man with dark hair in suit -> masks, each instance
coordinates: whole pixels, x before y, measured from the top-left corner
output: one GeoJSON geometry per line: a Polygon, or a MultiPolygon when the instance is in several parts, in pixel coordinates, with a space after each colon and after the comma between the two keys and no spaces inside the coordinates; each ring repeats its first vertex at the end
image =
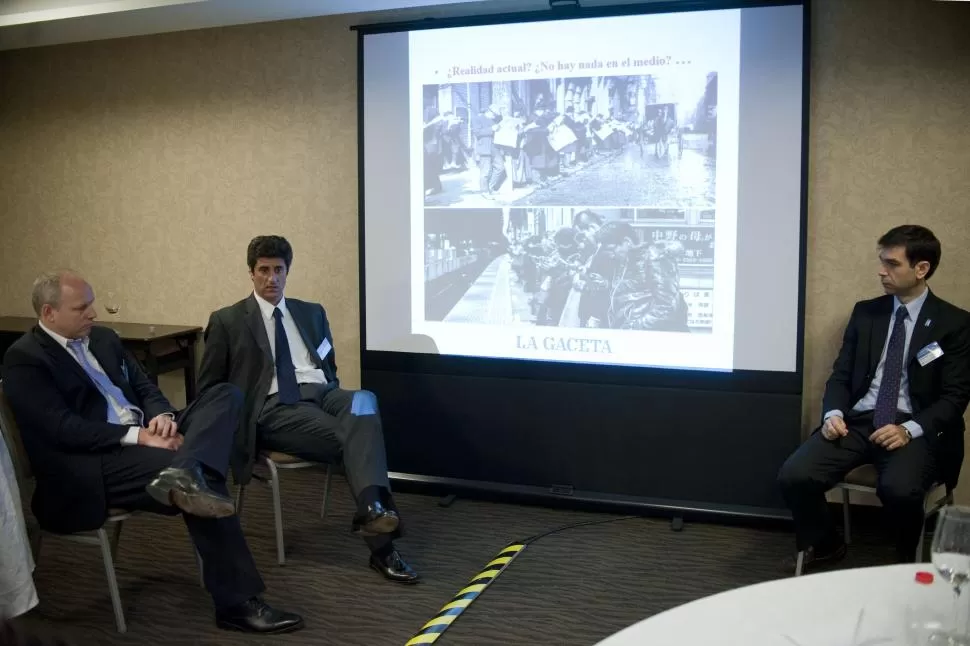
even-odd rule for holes
{"type": "Polygon", "coordinates": [[[381,423],[375,395],[368,391],[348,391],[339,387],[331,329],[323,306],[283,296],[294,253],[287,240],[279,236],[258,236],[250,242],[246,256],[255,292],[245,299],[212,313],[205,334],[205,347],[200,374],[201,392],[228,382],[241,389],[245,397],[233,460],[237,481],[248,483],[256,456],[261,449],[279,451],[313,461],[331,463],[341,459],[358,508],[352,522],[353,531],[363,536],[371,550],[370,566],[391,581],[415,584],[420,578],[395,549],[392,539],[400,535],[399,518],[390,491],[381,423]]]}
{"type": "Polygon", "coordinates": [[[847,551],[828,512],[824,494],[856,466],[872,463],[879,473],[877,491],[896,542],[898,561],[913,562],[923,527],[924,495],[936,482],[943,482],[951,491],[956,485],[963,457],[964,412],[970,400],[970,314],[934,295],[926,285],[941,260],[941,244],[931,231],[922,226],[904,225],[891,230],[879,239],[880,278],[885,296],[856,303],[845,330],[842,345],[824,390],[822,426],[782,465],[778,481],[795,521],[797,548],[805,551],[803,568],[810,569],[840,560],[847,551]]]}
{"type": "Polygon", "coordinates": [[[122,346],[119,336],[111,329],[95,326],[94,293],[90,285],[74,272],[65,270],[41,275],[34,283],[32,301],[39,323],[11,346],[4,356],[3,387],[15,417],[37,481],[32,508],[41,527],[52,532],[73,533],[98,529],[105,523],[109,509],[140,510],[164,514],[181,513],[203,564],[203,580],[215,603],[217,624],[221,628],[264,633],[290,632],[303,626],[300,616],[275,610],[259,598],[264,587],[245,541],[225,484],[233,438],[243,398],[236,387],[226,384],[211,389],[178,413],[122,346]]]}

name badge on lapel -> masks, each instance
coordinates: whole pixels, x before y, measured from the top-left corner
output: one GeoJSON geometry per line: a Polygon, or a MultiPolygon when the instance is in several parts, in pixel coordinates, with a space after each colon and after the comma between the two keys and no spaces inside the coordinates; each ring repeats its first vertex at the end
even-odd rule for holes
{"type": "Polygon", "coordinates": [[[928,364],[942,356],[944,353],[938,343],[934,341],[923,348],[917,353],[917,359],[920,365],[925,367],[928,364]]]}
{"type": "Polygon", "coordinates": [[[332,346],[328,339],[324,338],[324,339],[316,350],[318,356],[322,361],[327,356],[332,349],[332,346]]]}

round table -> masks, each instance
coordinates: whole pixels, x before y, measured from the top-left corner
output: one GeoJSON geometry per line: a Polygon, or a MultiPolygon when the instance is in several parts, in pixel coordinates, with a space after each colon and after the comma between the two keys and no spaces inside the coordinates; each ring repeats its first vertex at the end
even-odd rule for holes
{"type": "MultiPolygon", "coordinates": [[[[945,628],[953,625],[953,589],[938,576],[932,566],[924,563],[843,570],[777,580],[740,588],[690,602],[639,622],[599,642],[599,646],[637,646],[665,644],[708,646],[713,645],[776,646],[865,646],[921,643],[921,634],[934,624],[945,628]],[[932,584],[916,582],[916,572],[931,572],[934,577],[932,584]]],[[[966,592],[960,600],[966,604],[966,592]]]]}

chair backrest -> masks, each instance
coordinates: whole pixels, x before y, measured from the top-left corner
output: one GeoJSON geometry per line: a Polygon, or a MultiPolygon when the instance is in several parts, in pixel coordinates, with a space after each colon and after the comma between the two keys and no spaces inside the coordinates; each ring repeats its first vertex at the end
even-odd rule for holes
{"type": "Polygon", "coordinates": [[[12,459],[14,467],[17,472],[17,476],[21,483],[32,477],[32,472],[27,454],[24,448],[19,428],[14,417],[8,401],[3,391],[3,384],[0,380],[0,434],[5,442],[12,459]]]}

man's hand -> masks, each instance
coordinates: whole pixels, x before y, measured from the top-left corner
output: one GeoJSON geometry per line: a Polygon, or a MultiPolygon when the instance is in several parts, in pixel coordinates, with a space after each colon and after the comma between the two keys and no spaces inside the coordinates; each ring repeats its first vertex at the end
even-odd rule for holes
{"type": "Polygon", "coordinates": [[[138,445],[167,449],[173,451],[178,450],[183,442],[184,437],[176,433],[173,437],[162,437],[146,428],[140,428],[138,435],[138,445]]]}
{"type": "Polygon", "coordinates": [[[870,437],[869,440],[888,451],[892,451],[902,447],[909,443],[910,439],[906,429],[900,425],[890,424],[877,429],[870,437]]]}
{"type": "Polygon", "coordinates": [[[172,417],[167,414],[160,414],[152,419],[148,424],[147,429],[151,434],[159,436],[163,438],[170,438],[175,436],[178,431],[178,426],[172,417]]]}
{"type": "Polygon", "coordinates": [[[842,417],[838,415],[833,415],[826,419],[822,427],[821,432],[824,438],[831,441],[841,437],[845,437],[848,433],[848,429],[842,417]]]}

